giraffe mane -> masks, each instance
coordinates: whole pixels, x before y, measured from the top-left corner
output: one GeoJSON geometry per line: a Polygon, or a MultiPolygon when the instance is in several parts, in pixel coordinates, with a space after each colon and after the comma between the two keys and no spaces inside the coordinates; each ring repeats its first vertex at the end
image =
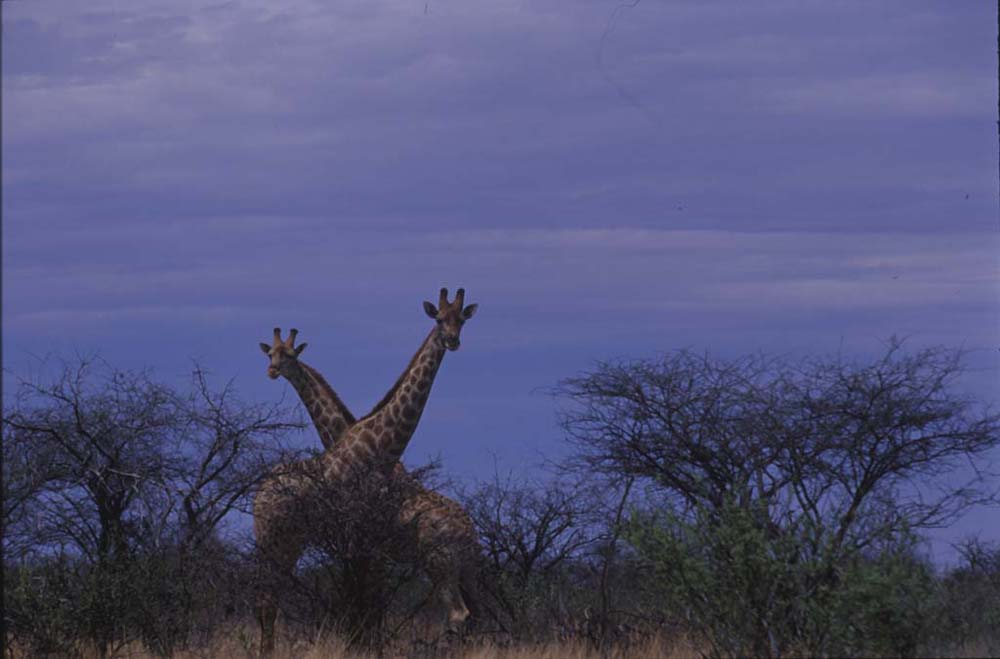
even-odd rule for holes
{"type": "Polygon", "coordinates": [[[416,362],[417,358],[421,353],[426,345],[432,338],[437,328],[435,327],[431,331],[414,354],[409,363],[400,375],[394,384],[384,396],[361,420],[367,419],[379,413],[389,402],[394,396],[413,367],[416,362]]]}
{"type": "Polygon", "coordinates": [[[353,425],[356,421],[354,416],[333,389],[318,371],[299,360],[299,365],[312,377],[323,391],[330,396],[340,413],[345,419],[348,425],[353,425]]]}

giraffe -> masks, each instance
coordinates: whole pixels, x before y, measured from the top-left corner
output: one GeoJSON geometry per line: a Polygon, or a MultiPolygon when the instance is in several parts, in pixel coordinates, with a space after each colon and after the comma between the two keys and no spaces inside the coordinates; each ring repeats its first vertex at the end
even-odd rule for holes
{"type": "MultiPolygon", "coordinates": [[[[446,606],[468,600],[467,604],[476,607],[478,593],[474,563],[478,553],[478,542],[474,524],[462,506],[453,500],[435,491],[427,489],[410,477],[402,463],[396,462],[391,477],[408,483],[408,494],[402,503],[399,522],[404,526],[415,522],[418,555],[424,559],[424,567],[431,579],[435,592],[446,606]],[[461,593],[455,595],[449,591],[457,587],[461,593]]],[[[291,329],[287,339],[281,340],[280,328],[275,328],[272,346],[262,342],[259,348],[269,356],[268,376],[274,379],[284,377],[292,384],[310,415],[319,435],[325,451],[331,451],[345,430],[356,422],[355,417],[320,373],[298,358],[308,344],[294,345],[298,330],[291,329]]],[[[449,623],[461,616],[449,608],[449,623]]]]}
{"type": "MultiPolygon", "coordinates": [[[[438,307],[424,301],[424,311],[437,322],[394,385],[370,413],[357,422],[319,373],[297,360],[306,344],[294,346],[295,330],[283,342],[279,330],[275,330],[274,345],[260,344],[271,359],[267,374],[273,378],[286,375],[306,404],[326,449],[322,455],[299,462],[294,468],[280,465],[262,485],[254,502],[254,529],[260,551],[276,577],[288,580],[308,540],[306,530],[295,524],[295,509],[316,477],[326,484],[343,482],[354,468],[373,468],[392,478],[408,477],[399,460],[415,430],[445,352],[459,349],[461,327],[477,310],[475,303],[464,307],[464,289],[458,289],[454,302],[447,302],[447,289],[441,289],[438,307]]],[[[405,500],[399,515],[400,523],[415,523],[418,545],[430,546],[426,567],[435,585],[435,592],[448,609],[449,624],[455,627],[471,614],[460,592],[465,590],[470,604],[476,605],[475,565],[479,552],[470,518],[458,504],[440,494],[420,488],[405,500]]],[[[273,587],[265,584],[256,608],[261,630],[261,655],[272,653],[277,605],[273,587]]]]}

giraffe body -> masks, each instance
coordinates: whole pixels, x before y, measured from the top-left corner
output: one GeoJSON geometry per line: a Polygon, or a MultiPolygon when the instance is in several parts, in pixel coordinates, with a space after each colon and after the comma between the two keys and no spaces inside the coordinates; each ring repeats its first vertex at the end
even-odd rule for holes
{"type": "MultiPolygon", "coordinates": [[[[372,468],[393,479],[411,479],[399,460],[418,423],[446,349],[457,349],[459,325],[475,311],[475,305],[462,317],[461,289],[454,305],[448,305],[442,291],[441,309],[451,313],[452,326],[459,317],[457,332],[442,321],[432,330],[394,386],[369,414],[357,421],[321,375],[297,359],[305,345],[294,348],[295,329],[284,344],[275,330],[275,346],[260,345],[273,359],[267,374],[273,378],[283,375],[292,383],[313,420],[325,449],[323,454],[293,465],[277,467],[258,493],[254,505],[254,531],[272,578],[289,579],[308,541],[308,531],[295,521],[297,504],[308,496],[310,483],[343,484],[351,474],[372,468]]],[[[447,608],[449,624],[459,624],[470,615],[469,604],[476,608],[478,597],[476,566],[480,554],[472,519],[458,503],[413,481],[410,494],[404,498],[399,515],[400,526],[416,530],[414,540],[436,594],[447,608]]],[[[275,620],[277,609],[273,583],[265,583],[258,604],[262,654],[273,652],[275,620]]]]}

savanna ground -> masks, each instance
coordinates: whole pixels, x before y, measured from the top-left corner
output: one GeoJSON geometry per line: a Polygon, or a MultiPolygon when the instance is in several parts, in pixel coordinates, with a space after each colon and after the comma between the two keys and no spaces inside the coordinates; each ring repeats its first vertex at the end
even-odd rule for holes
{"type": "MultiPolygon", "coordinates": [[[[600,648],[587,641],[554,641],[512,644],[483,640],[449,644],[398,643],[377,651],[365,651],[350,647],[341,639],[330,636],[319,639],[283,639],[277,643],[273,659],[371,659],[439,657],[453,659],[625,659],[629,658],[652,659],[688,659],[715,655],[709,646],[693,642],[681,634],[672,638],[661,636],[600,648]]],[[[244,625],[225,630],[202,645],[175,652],[171,656],[175,659],[257,659],[257,631],[252,625],[244,625]]],[[[995,656],[994,644],[984,641],[927,650],[926,656],[950,658],[995,656]]],[[[114,656],[124,659],[156,659],[162,655],[152,652],[140,643],[132,643],[116,650],[114,656]]],[[[82,659],[99,659],[102,655],[97,649],[83,645],[69,653],[82,659]]],[[[8,656],[12,659],[27,659],[37,656],[32,652],[10,646],[8,656]]],[[[811,656],[808,652],[798,653],[793,651],[785,656],[811,656]]],[[[869,655],[891,657],[897,654],[888,653],[884,655],[869,655]]]]}
{"type": "MultiPolygon", "coordinates": [[[[285,640],[278,642],[273,659],[371,659],[395,657],[447,657],[457,659],[603,659],[631,657],[652,657],[664,659],[678,659],[700,656],[704,653],[683,639],[674,641],[658,638],[602,649],[596,648],[590,643],[577,641],[547,642],[514,645],[485,641],[428,647],[417,644],[401,644],[374,652],[367,652],[350,647],[341,640],[331,637],[319,640],[285,640]]],[[[257,659],[256,631],[249,627],[236,627],[223,633],[200,647],[179,651],[172,656],[176,659],[257,659]]],[[[139,644],[118,649],[116,656],[125,659],[153,659],[158,656],[139,644]]],[[[84,659],[97,659],[101,654],[94,648],[81,648],[80,656],[84,659]]],[[[34,656],[29,653],[14,650],[11,659],[19,659],[34,656]]]]}

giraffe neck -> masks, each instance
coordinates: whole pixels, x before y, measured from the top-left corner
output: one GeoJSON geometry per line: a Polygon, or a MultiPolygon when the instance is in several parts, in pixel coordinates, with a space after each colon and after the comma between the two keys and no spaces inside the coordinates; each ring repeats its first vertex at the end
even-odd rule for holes
{"type": "Polygon", "coordinates": [[[369,461],[388,471],[394,468],[413,435],[427,401],[435,377],[446,352],[437,327],[431,331],[394,385],[372,411],[352,426],[338,450],[335,471],[352,464],[356,465],[364,461],[369,461]]]}
{"type": "Polygon", "coordinates": [[[327,382],[316,370],[300,361],[295,361],[296,366],[283,373],[295,389],[313,421],[325,450],[330,451],[343,434],[346,429],[355,423],[354,417],[327,382]]]}

